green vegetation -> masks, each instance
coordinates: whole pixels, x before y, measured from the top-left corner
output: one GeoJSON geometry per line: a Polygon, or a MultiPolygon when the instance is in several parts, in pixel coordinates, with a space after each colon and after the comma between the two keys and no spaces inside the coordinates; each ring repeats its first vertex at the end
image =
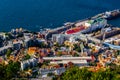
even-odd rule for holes
{"type": "Polygon", "coordinates": [[[49,66],[47,65],[51,62],[48,60],[46,61],[44,61],[42,65],[44,65],[49,66]]]}
{"type": "Polygon", "coordinates": [[[62,56],[62,52],[60,51],[58,51],[57,56],[62,56]]]}
{"type": "Polygon", "coordinates": [[[53,76],[55,74],[51,73],[48,73],[47,76],[53,76]]]}
{"type": "Polygon", "coordinates": [[[8,49],[6,53],[6,56],[9,57],[11,55],[12,51],[11,49],[8,49]]]}
{"type": "Polygon", "coordinates": [[[98,65],[94,62],[90,62],[89,65],[92,66],[96,66],[98,65]]]}
{"type": "Polygon", "coordinates": [[[65,45],[64,44],[60,44],[56,42],[55,42],[54,46],[58,47],[61,48],[59,47],[64,47],[65,45]]]}
{"type": "Polygon", "coordinates": [[[55,43],[54,46],[59,47],[60,47],[60,44],[59,43],[55,43]]]}
{"type": "Polygon", "coordinates": [[[43,42],[37,45],[41,48],[45,48],[46,46],[47,45],[43,42]]]}
{"type": "Polygon", "coordinates": [[[78,51],[76,52],[81,52],[81,50],[79,44],[74,44],[74,50],[78,51]]]}
{"type": "Polygon", "coordinates": [[[0,72],[1,76],[0,74],[0,80],[9,80],[13,78],[13,77],[17,77],[17,74],[19,73],[17,73],[20,69],[20,63],[18,62],[14,62],[10,61],[8,65],[0,65],[0,72]]]}
{"type": "Polygon", "coordinates": [[[24,60],[27,60],[31,58],[30,55],[26,54],[28,55],[25,55],[24,60]]]}
{"type": "Polygon", "coordinates": [[[116,66],[116,67],[113,68],[115,69],[108,68],[110,69],[106,69],[106,71],[100,70],[96,72],[92,72],[90,71],[86,68],[79,69],[79,67],[72,67],[67,69],[66,72],[61,75],[62,76],[55,77],[56,80],[120,80],[120,66],[116,66]]]}
{"type": "Polygon", "coordinates": [[[77,57],[78,57],[80,56],[76,53],[72,56],[77,57]]]}

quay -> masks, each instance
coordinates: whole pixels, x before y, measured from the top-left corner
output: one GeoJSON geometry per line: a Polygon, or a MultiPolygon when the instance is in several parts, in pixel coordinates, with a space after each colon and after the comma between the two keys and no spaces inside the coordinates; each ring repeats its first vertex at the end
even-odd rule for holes
{"type": "Polygon", "coordinates": [[[116,17],[120,16],[120,11],[118,8],[117,10],[109,11],[108,11],[104,13],[99,14],[95,16],[84,19],[76,21],[77,22],[70,23],[58,28],[53,29],[49,31],[45,34],[45,38],[48,39],[52,37],[52,34],[58,34],[64,32],[69,29],[74,27],[74,25],[78,23],[83,23],[81,22],[85,21],[98,18],[102,18],[107,19],[107,20],[112,19],[116,17]]]}

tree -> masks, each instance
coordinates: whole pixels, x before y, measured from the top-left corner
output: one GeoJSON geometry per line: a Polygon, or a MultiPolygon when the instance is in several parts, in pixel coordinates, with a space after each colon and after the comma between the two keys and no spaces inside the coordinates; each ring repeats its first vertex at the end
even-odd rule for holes
{"type": "Polygon", "coordinates": [[[60,51],[58,51],[57,56],[62,56],[62,52],[60,51]]]}
{"type": "Polygon", "coordinates": [[[77,52],[81,52],[81,50],[79,44],[74,44],[74,50],[79,51],[77,52]]]}
{"type": "Polygon", "coordinates": [[[47,76],[53,76],[55,74],[53,73],[48,73],[47,76]]]}
{"type": "Polygon", "coordinates": [[[72,56],[77,57],[78,57],[80,56],[76,53],[72,56]]]}
{"type": "Polygon", "coordinates": [[[2,80],[4,80],[5,74],[5,69],[6,67],[5,66],[0,64],[0,75],[1,73],[0,78],[2,80]]]}
{"type": "Polygon", "coordinates": [[[26,60],[30,59],[30,55],[26,54],[28,55],[25,55],[24,60],[26,60]]]}
{"type": "Polygon", "coordinates": [[[120,55],[120,51],[118,49],[117,54],[120,55]]]}
{"type": "Polygon", "coordinates": [[[60,46],[59,43],[56,42],[54,45],[54,46],[59,47],[60,46]]]}
{"type": "Polygon", "coordinates": [[[79,52],[81,52],[81,49],[79,48],[74,49],[79,52]]]}
{"type": "Polygon", "coordinates": [[[115,76],[115,73],[109,69],[105,70],[107,71],[103,71],[101,70],[97,72],[93,73],[92,72],[91,80],[111,80],[115,79],[116,80],[114,74],[115,76]]]}
{"type": "Polygon", "coordinates": [[[17,74],[17,73],[20,69],[20,63],[18,62],[13,62],[11,61],[6,67],[5,72],[6,70],[6,78],[10,79],[11,78],[15,77],[17,74]]]}
{"type": "Polygon", "coordinates": [[[11,55],[12,51],[11,49],[7,49],[6,56],[9,57],[11,55]]]}
{"type": "Polygon", "coordinates": [[[65,73],[63,73],[63,75],[59,78],[62,80],[89,80],[91,76],[91,72],[86,69],[87,68],[81,69],[78,68],[80,67],[72,67],[68,69],[67,69],[65,73]]]}
{"type": "Polygon", "coordinates": [[[110,69],[106,69],[106,71],[100,70],[96,72],[92,72],[87,70],[87,68],[78,69],[80,68],[78,67],[72,67],[68,68],[65,72],[66,73],[64,73],[59,77],[58,78],[58,79],[63,80],[118,80],[120,79],[116,77],[117,73],[116,75],[116,71],[111,71],[110,69]]]}
{"type": "Polygon", "coordinates": [[[17,62],[10,61],[8,65],[1,65],[0,63],[0,72],[1,76],[0,74],[0,80],[8,80],[12,79],[12,78],[17,76],[18,74],[17,73],[20,69],[20,64],[21,63],[17,62]]]}
{"type": "Polygon", "coordinates": [[[38,47],[43,48],[47,47],[45,46],[47,45],[43,42],[42,42],[38,44],[38,47]]]}
{"type": "Polygon", "coordinates": [[[96,63],[91,61],[89,64],[91,66],[97,66],[97,64],[96,63]]]}

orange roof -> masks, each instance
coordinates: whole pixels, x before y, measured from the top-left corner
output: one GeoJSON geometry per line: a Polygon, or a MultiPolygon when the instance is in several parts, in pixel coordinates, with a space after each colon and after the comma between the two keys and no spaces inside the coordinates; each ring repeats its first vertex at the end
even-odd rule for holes
{"type": "Polygon", "coordinates": [[[35,47],[30,47],[28,50],[28,54],[32,55],[33,54],[37,52],[37,48],[35,47]]]}
{"type": "Polygon", "coordinates": [[[13,42],[17,42],[19,40],[15,39],[14,38],[13,42]]]}

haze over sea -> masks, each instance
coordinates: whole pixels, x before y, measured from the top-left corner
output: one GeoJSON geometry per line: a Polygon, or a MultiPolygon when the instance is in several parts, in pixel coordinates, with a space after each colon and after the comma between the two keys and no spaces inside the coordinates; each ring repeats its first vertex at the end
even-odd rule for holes
{"type": "MultiPolygon", "coordinates": [[[[34,31],[39,31],[39,30],[41,26],[44,28],[53,28],[58,27],[63,25],[63,23],[68,22],[74,22],[74,21],[82,19],[96,15],[96,14],[111,10],[118,9],[120,9],[120,0],[0,0],[0,31],[8,31],[13,28],[17,28],[21,27],[34,31]]],[[[118,18],[116,19],[109,22],[109,23],[120,27],[120,18],[118,18]]]]}

